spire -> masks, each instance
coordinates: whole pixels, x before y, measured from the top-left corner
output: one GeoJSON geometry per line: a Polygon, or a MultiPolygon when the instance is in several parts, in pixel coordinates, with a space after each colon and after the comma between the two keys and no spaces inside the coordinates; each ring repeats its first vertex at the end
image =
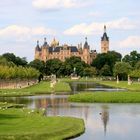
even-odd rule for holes
{"type": "Polygon", "coordinates": [[[89,49],[89,46],[87,41],[87,37],[85,37],[85,42],[84,47],[85,49],[89,49]]]}
{"type": "Polygon", "coordinates": [[[44,43],[46,43],[46,36],[44,39],[44,43]]]}
{"type": "Polygon", "coordinates": [[[39,42],[39,40],[37,40],[37,42],[36,51],[40,51],[39,42]]]}
{"type": "Polygon", "coordinates": [[[104,25],[104,33],[106,33],[106,25],[104,25]]]}
{"type": "Polygon", "coordinates": [[[106,29],[106,25],[104,25],[104,32],[102,38],[101,36],[101,41],[109,41],[109,37],[107,36],[106,29]]]}
{"type": "Polygon", "coordinates": [[[47,45],[47,40],[45,36],[44,41],[43,47],[46,47],[47,45]]]}
{"type": "Polygon", "coordinates": [[[39,46],[39,40],[37,40],[37,46],[39,46]]]}

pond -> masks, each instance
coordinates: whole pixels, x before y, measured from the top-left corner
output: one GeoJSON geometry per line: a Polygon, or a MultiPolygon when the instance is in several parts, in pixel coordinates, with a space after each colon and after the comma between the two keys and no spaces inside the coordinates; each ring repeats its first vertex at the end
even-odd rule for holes
{"type": "Polygon", "coordinates": [[[123,91],[127,89],[114,88],[109,86],[108,86],[100,84],[93,82],[71,82],[70,85],[73,92],[73,93],[77,93],[79,91],[123,91]]]}
{"type": "Polygon", "coordinates": [[[26,104],[28,108],[34,109],[35,108],[46,108],[47,112],[46,111],[46,116],[58,116],[56,115],[65,116],[71,116],[81,118],[83,118],[85,123],[85,133],[78,137],[74,139],[77,140],[128,140],[139,140],[140,138],[140,132],[139,134],[140,126],[140,104],[99,104],[95,103],[91,104],[79,103],[69,103],[67,97],[69,96],[65,95],[59,95],[61,96],[55,95],[42,95],[38,96],[16,97],[1,97],[0,100],[1,101],[7,102],[22,103],[26,104]]]}

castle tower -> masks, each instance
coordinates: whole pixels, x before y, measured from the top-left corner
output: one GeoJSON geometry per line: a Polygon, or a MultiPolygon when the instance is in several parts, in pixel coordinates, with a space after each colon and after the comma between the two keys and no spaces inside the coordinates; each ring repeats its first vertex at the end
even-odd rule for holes
{"type": "Polygon", "coordinates": [[[46,38],[44,38],[44,43],[42,47],[42,48],[41,52],[42,50],[41,56],[43,61],[46,62],[47,58],[49,54],[48,53],[48,48],[49,46],[47,42],[46,38]]]}
{"type": "Polygon", "coordinates": [[[35,59],[39,59],[40,61],[41,49],[39,46],[39,41],[37,41],[37,45],[35,49],[35,59]]]}
{"type": "Polygon", "coordinates": [[[101,38],[101,53],[107,53],[109,50],[109,37],[107,35],[106,30],[106,26],[104,26],[104,33],[102,37],[101,38]]]}
{"type": "Polygon", "coordinates": [[[90,64],[90,55],[89,50],[90,52],[90,45],[89,47],[87,40],[87,36],[85,39],[85,43],[83,49],[83,61],[84,59],[85,63],[90,64]]]}

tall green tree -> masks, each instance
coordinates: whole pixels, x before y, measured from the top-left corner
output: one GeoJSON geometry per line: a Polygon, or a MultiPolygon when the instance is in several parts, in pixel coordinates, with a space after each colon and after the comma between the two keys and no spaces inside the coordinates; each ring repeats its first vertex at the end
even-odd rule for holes
{"type": "Polygon", "coordinates": [[[121,61],[122,55],[120,53],[113,51],[111,51],[107,53],[98,54],[96,58],[97,59],[94,59],[91,65],[92,65],[94,68],[95,66],[98,71],[98,73],[100,73],[101,69],[105,69],[103,67],[106,65],[108,65],[110,68],[109,74],[110,72],[112,76],[113,74],[113,70],[115,63],[121,61]]]}
{"type": "Polygon", "coordinates": [[[69,58],[66,58],[65,63],[64,61],[65,69],[65,74],[67,75],[71,75],[74,71],[74,67],[76,70],[76,74],[80,76],[83,76],[84,69],[85,67],[89,67],[88,63],[87,65],[84,61],[82,61],[80,57],[77,57],[73,56],[69,58]]]}
{"type": "Polygon", "coordinates": [[[61,67],[61,65],[64,63],[58,59],[49,59],[51,60],[46,61],[46,65],[45,70],[46,75],[49,75],[54,74],[58,76],[61,76],[61,73],[58,73],[61,71],[59,71],[61,67]]]}
{"type": "Polygon", "coordinates": [[[15,64],[14,63],[10,61],[11,62],[7,61],[7,59],[2,56],[0,56],[0,65],[5,66],[14,66],[15,64]]]}
{"type": "Polygon", "coordinates": [[[45,73],[45,62],[43,61],[41,61],[37,59],[32,61],[28,64],[31,68],[32,67],[38,70],[43,74],[45,73]]]}
{"type": "Polygon", "coordinates": [[[97,71],[95,67],[88,67],[84,68],[83,76],[87,76],[92,77],[97,75],[97,71]]]}
{"type": "Polygon", "coordinates": [[[125,55],[123,59],[122,58],[123,62],[128,62],[133,68],[135,66],[138,61],[140,61],[140,53],[137,52],[137,51],[134,51],[130,52],[130,54],[125,55]]]}
{"type": "Polygon", "coordinates": [[[135,69],[140,70],[140,61],[138,61],[135,66],[135,69]]]}
{"type": "Polygon", "coordinates": [[[101,69],[100,71],[100,75],[105,76],[111,76],[112,74],[110,66],[105,64],[101,69]]]}
{"type": "Polygon", "coordinates": [[[6,53],[2,55],[3,57],[7,59],[7,61],[12,62],[16,65],[19,66],[27,66],[27,63],[29,62],[27,62],[25,57],[21,58],[16,56],[12,53],[6,53]]]}

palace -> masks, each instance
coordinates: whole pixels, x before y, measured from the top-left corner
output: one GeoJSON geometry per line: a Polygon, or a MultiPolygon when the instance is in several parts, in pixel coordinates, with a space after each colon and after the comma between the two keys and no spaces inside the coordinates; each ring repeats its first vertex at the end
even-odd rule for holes
{"type": "MultiPolygon", "coordinates": [[[[82,44],[78,44],[78,46],[71,46],[66,44],[62,45],[59,45],[59,41],[58,41],[54,38],[50,45],[47,42],[45,37],[44,40],[44,44],[41,46],[39,46],[39,41],[37,41],[37,45],[35,49],[35,59],[37,59],[41,60],[45,62],[50,59],[54,59],[54,58],[58,59],[62,61],[65,61],[65,58],[68,58],[74,56],[80,57],[85,63],[90,64],[96,58],[97,54],[96,50],[90,50],[90,47],[87,41],[87,37],[86,36],[84,45],[82,47],[82,44]]],[[[101,52],[103,53],[107,53],[109,50],[109,39],[106,32],[106,26],[104,26],[104,33],[102,38],[101,36],[101,52]]]]}

